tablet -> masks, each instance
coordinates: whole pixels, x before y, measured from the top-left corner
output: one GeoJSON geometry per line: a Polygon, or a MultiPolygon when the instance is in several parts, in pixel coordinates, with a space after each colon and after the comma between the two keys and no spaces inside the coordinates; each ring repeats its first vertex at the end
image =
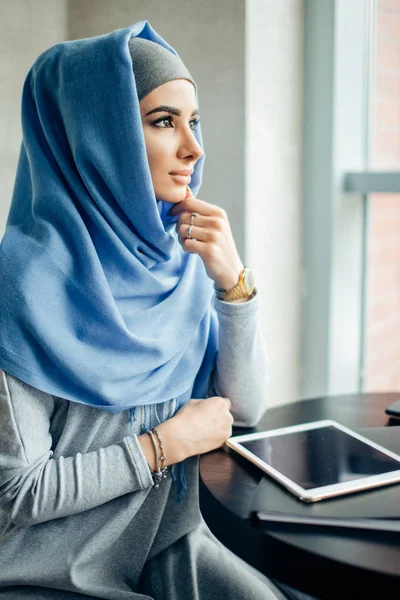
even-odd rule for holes
{"type": "Polygon", "coordinates": [[[259,467],[304,502],[314,502],[342,495],[400,482],[400,456],[333,420],[322,420],[273,430],[231,437],[226,442],[227,446],[259,467]]]}

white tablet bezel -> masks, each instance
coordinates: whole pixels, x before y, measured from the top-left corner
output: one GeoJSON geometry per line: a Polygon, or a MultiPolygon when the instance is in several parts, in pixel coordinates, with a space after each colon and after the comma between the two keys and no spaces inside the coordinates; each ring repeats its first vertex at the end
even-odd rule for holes
{"type": "Polygon", "coordinates": [[[341,495],[400,482],[400,456],[393,452],[357,433],[353,430],[333,420],[328,419],[254,433],[234,436],[225,441],[227,446],[252,462],[302,500],[306,502],[313,502],[341,495]],[[269,465],[242,446],[241,442],[277,436],[293,432],[300,432],[327,426],[333,426],[372,447],[380,451],[384,454],[399,461],[399,470],[379,474],[316,488],[305,489],[269,465]]]}

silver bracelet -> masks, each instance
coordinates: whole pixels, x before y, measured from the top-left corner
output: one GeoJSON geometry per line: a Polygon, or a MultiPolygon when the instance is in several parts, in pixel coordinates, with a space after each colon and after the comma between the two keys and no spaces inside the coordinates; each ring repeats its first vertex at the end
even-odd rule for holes
{"type": "Polygon", "coordinates": [[[162,479],[166,477],[167,468],[160,469],[160,459],[159,455],[158,446],[154,435],[152,430],[148,430],[146,433],[150,436],[152,441],[155,453],[156,459],[156,471],[151,470],[153,482],[153,487],[158,490],[162,479]]]}
{"type": "Polygon", "coordinates": [[[155,427],[153,427],[152,430],[156,435],[160,446],[161,452],[161,462],[162,460],[161,469],[163,471],[165,471],[167,467],[167,457],[165,451],[164,444],[158,429],[155,427]]]}

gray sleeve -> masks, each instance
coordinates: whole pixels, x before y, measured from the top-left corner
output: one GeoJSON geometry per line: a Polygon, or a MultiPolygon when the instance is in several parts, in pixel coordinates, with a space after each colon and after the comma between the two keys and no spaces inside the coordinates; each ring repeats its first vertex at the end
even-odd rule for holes
{"type": "Polygon", "coordinates": [[[232,405],[231,411],[234,418],[234,425],[248,427],[254,426],[262,416],[267,408],[267,388],[268,382],[265,345],[260,330],[258,318],[259,296],[257,292],[252,299],[244,303],[228,303],[215,298],[214,303],[217,312],[219,324],[219,332],[218,351],[215,370],[213,376],[213,390],[216,395],[230,398],[232,405]]]}
{"type": "Polygon", "coordinates": [[[6,374],[0,369],[0,419],[2,430],[0,437],[0,508],[5,510],[15,525],[25,526],[78,513],[100,505],[121,495],[150,487],[152,483],[151,474],[136,436],[126,437],[119,442],[91,452],[53,459],[52,440],[49,430],[51,416],[54,409],[54,401],[52,396],[30,387],[29,397],[25,386],[21,385],[18,393],[26,393],[25,411],[15,411],[13,394],[19,389],[14,386],[11,394],[6,374]]]}

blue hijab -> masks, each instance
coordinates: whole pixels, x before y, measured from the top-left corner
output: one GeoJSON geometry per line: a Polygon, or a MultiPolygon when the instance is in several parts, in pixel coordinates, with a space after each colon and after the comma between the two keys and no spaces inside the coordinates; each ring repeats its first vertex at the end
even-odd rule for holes
{"type": "MultiPolygon", "coordinates": [[[[145,20],[126,28],[98,37],[57,44],[40,55],[26,77],[22,98],[22,142],[13,196],[5,234],[0,246],[0,367],[25,382],[50,394],[112,412],[162,402],[177,397],[180,405],[191,397],[200,398],[206,395],[217,350],[217,320],[212,306],[213,286],[198,255],[184,253],[174,228],[178,217],[167,217],[171,205],[155,198],[146,152],[139,106],[128,43],[131,35],[149,39],[176,53],[145,20]]],[[[191,190],[196,195],[200,187],[204,156],[197,163],[192,178],[191,190]]],[[[200,126],[194,133],[202,146],[200,126]]]]}

